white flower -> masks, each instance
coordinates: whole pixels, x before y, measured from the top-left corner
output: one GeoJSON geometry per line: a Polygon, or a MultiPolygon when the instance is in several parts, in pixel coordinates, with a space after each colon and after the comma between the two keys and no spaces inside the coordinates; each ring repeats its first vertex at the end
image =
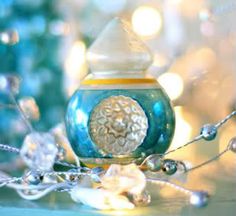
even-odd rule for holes
{"type": "Polygon", "coordinates": [[[102,189],[97,189],[78,187],[74,187],[76,188],[73,188],[70,194],[71,194],[71,198],[76,202],[80,202],[93,208],[105,210],[114,209],[118,210],[119,209],[133,209],[135,205],[131,203],[128,199],[128,198],[122,195],[118,195],[106,190],[102,189]]]}

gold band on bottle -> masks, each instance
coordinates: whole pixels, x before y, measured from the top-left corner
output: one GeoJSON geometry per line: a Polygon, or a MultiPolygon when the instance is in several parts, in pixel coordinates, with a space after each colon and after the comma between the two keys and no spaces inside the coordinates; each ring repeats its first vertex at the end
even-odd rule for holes
{"type": "Polygon", "coordinates": [[[134,84],[155,84],[157,82],[156,79],[150,78],[141,78],[139,79],[97,79],[85,80],[80,84],[85,85],[111,85],[134,84]]]}

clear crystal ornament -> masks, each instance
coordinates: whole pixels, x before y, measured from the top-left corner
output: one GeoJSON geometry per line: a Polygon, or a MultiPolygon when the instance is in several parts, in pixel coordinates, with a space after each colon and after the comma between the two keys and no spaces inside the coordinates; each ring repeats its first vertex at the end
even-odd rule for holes
{"type": "Polygon", "coordinates": [[[26,165],[33,170],[37,170],[46,171],[51,170],[54,164],[58,151],[57,145],[55,139],[51,134],[47,133],[44,133],[34,132],[27,135],[24,140],[20,153],[21,156],[26,165]]]}

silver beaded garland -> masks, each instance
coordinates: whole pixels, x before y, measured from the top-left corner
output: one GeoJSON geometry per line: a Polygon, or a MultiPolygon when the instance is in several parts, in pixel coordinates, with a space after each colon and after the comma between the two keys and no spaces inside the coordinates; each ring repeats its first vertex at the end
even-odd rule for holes
{"type": "MultiPolygon", "coordinates": [[[[92,187],[92,182],[101,183],[106,172],[102,167],[96,167],[92,169],[79,167],[61,160],[65,158],[65,150],[59,146],[56,141],[53,141],[53,146],[56,150],[53,155],[53,158],[50,162],[52,166],[48,169],[43,169],[39,170],[35,165],[31,166],[28,165],[32,170],[20,178],[12,177],[5,177],[0,180],[0,187],[6,185],[15,188],[19,194],[21,196],[26,199],[38,199],[44,196],[51,191],[65,191],[69,192],[74,187],[79,185],[83,187],[85,182],[88,187],[92,187]],[[75,168],[71,170],[60,172],[53,171],[53,166],[55,163],[63,166],[75,168]]],[[[236,137],[232,138],[225,150],[209,160],[192,168],[187,168],[183,162],[169,159],[164,159],[164,156],[189,145],[199,140],[203,139],[208,141],[212,140],[216,137],[218,129],[236,114],[236,110],[216,124],[207,124],[202,127],[200,135],[197,136],[185,144],[175,149],[173,149],[161,155],[157,154],[149,156],[145,159],[141,158],[142,162],[138,168],[135,164],[136,169],[142,168],[138,171],[142,172],[143,165],[146,165],[147,169],[154,172],[161,170],[168,175],[172,175],[179,171],[188,172],[204,166],[218,158],[229,150],[236,153],[236,137]]],[[[187,189],[169,181],[157,178],[148,177],[148,171],[144,181],[140,180],[140,184],[143,188],[137,193],[130,193],[128,189],[119,195],[123,196],[126,203],[130,201],[132,205],[141,206],[149,204],[151,200],[151,196],[145,189],[146,182],[152,182],[161,185],[169,186],[190,196],[190,202],[193,206],[200,207],[207,205],[209,198],[209,193],[202,191],[194,191],[187,189]]],[[[0,91],[3,91],[7,93],[11,96],[16,107],[21,114],[24,110],[19,107],[14,96],[18,91],[19,87],[19,78],[12,76],[4,76],[0,75],[0,91]]],[[[137,185],[136,176],[130,175],[130,170],[124,173],[122,165],[116,165],[120,166],[116,171],[117,178],[123,178],[132,179],[128,185],[137,185]]],[[[32,135],[34,133],[40,134],[38,137],[32,136],[32,142],[36,140],[40,140],[45,134],[37,132],[30,124],[27,117],[22,113],[22,117],[28,125],[32,135]]],[[[0,150],[12,152],[19,154],[23,150],[3,144],[0,144],[0,150]]],[[[46,148],[41,146],[41,144],[47,143],[47,148],[49,139],[45,139],[40,142],[40,148],[35,151],[35,155],[37,156],[46,148]]],[[[46,151],[49,155],[44,155],[37,161],[36,165],[42,165],[47,158],[52,156],[51,152],[46,151]]],[[[108,184],[114,184],[114,187],[118,186],[123,188],[128,181],[111,181],[113,182],[108,184]]],[[[90,192],[97,189],[89,189],[90,192]]],[[[29,147],[25,148],[28,152],[29,147]]],[[[90,200],[94,199],[93,195],[90,200]]],[[[156,175],[152,173],[151,175],[156,175]]]]}

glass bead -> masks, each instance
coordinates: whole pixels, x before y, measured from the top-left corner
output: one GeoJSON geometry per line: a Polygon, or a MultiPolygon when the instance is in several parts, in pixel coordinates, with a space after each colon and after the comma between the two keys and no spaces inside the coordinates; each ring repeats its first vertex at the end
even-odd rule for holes
{"type": "Polygon", "coordinates": [[[207,124],[203,126],[201,130],[201,133],[200,133],[203,137],[205,140],[210,141],[214,139],[215,139],[215,138],[217,134],[217,127],[216,129],[215,125],[209,124],[207,124]]]}

